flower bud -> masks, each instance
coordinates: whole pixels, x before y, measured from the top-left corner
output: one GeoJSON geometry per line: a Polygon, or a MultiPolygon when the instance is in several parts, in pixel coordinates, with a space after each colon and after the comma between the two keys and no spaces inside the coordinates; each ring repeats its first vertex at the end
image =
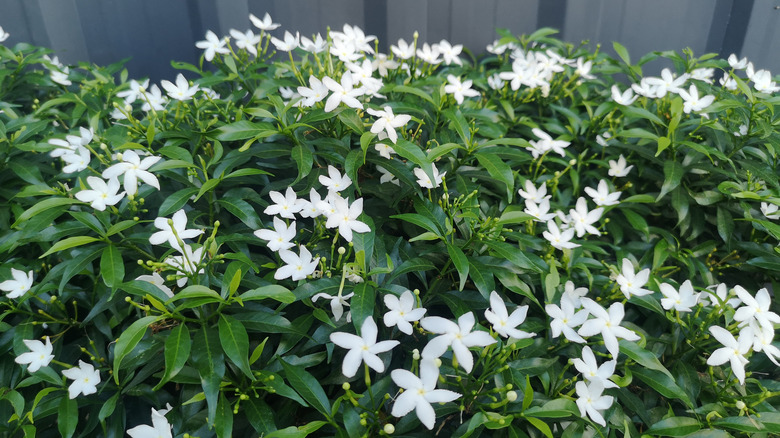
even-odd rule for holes
{"type": "Polygon", "coordinates": [[[420,354],[419,350],[415,348],[412,353],[413,353],[413,359],[415,360],[419,360],[420,358],[420,354]]]}
{"type": "Polygon", "coordinates": [[[506,397],[509,402],[513,402],[517,400],[518,396],[517,392],[515,391],[509,391],[506,393],[506,397]]]}
{"type": "Polygon", "coordinates": [[[340,246],[337,251],[339,255],[344,255],[346,253],[346,249],[342,246],[340,246]]]}
{"type": "Polygon", "coordinates": [[[390,435],[394,433],[395,432],[395,428],[394,425],[388,423],[384,425],[383,429],[386,434],[390,435]]]}
{"type": "Polygon", "coordinates": [[[345,382],[342,384],[342,388],[346,391],[349,390],[351,386],[349,382],[345,382]]]}
{"type": "Polygon", "coordinates": [[[574,166],[577,162],[577,160],[576,159],[572,159],[569,161],[569,165],[574,166]]]}
{"type": "Polygon", "coordinates": [[[742,410],[746,409],[746,405],[742,400],[738,400],[735,406],[738,408],[736,409],[742,410]]]}

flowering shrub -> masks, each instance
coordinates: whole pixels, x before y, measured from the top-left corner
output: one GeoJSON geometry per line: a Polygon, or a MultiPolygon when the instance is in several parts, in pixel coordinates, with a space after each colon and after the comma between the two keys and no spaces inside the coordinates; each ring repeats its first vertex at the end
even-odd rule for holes
{"type": "Polygon", "coordinates": [[[777,86],[769,73],[735,57],[654,52],[633,63],[622,46],[614,44],[619,59],[556,40],[548,28],[520,38],[505,33],[478,59],[445,41],[435,44],[400,40],[385,56],[357,26],[311,39],[277,29],[270,17],[251,18],[260,33],[231,31],[231,40],[210,32],[196,46],[204,50],[201,66],[173,62],[183,73],[159,85],[128,78],[122,66],[62,65],[45,50],[24,44],[0,48],[0,290],[0,351],[5,354],[0,375],[0,430],[10,436],[267,436],[511,436],[767,436],[780,432],[777,326],[780,322],[771,292],[780,277],[777,86]],[[655,78],[646,63],[661,58],[669,65],[655,78]]]}

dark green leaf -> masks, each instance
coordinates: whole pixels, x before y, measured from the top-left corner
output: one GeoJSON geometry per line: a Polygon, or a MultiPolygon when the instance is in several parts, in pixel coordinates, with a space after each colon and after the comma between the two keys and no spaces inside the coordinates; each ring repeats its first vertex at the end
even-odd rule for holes
{"type": "Polygon", "coordinates": [[[228,315],[221,314],[218,324],[220,341],[224,352],[233,363],[237,365],[244,374],[252,380],[255,380],[248,361],[249,351],[249,339],[246,330],[241,322],[228,315]]]}
{"type": "Polygon", "coordinates": [[[663,436],[669,436],[676,437],[685,436],[701,429],[701,423],[694,418],[688,417],[671,417],[654,424],[647,430],[647,434],[653,434],[663,436]]]}
{"type": "Polygon", "coordinates": [[[661,191],[656,199],[656,202],[663,198],[664,196],[679,185],[684,172],[684,170],[681,163],[671,160],[669,160],[664,163],[664,180],[661,191]]]}
{"type": "Polygon", "coordinates": [[[71,399],[68,397],[63,396],[58,409],[57,423],[60,434],[63,438],[69,438],[73,436],[78,423],[78,403],[75,399],[71,399]]]}
{"type": "Polygon", "coordinates": [[[256,300],[260,300],[268,298],[287,304],[294,302],[296,299],[295,295],[288,289],[279,285],[269,285],[265,286],[262,286],[258,288],[250,290],[241,295],[240,298],[243,301],[256,300]]]}
{"type": "Polygon", "coordinates": [[[190,355],[192,343],[189,330],[185,324],[181,323],[172,329],[165,341],[164,358],[165,356],[165,370],[163,375],[155,390],[158,390],[165,383],[180,372],[190,355]]]}
{"type": "Polygon", "coordinates": [[[286,360],[280,358],[280,362],[284,369],[286,378],[290,384],[307,402],[321,413],[325,418],[330,418],[331,412],[331,405],[329,400],[318,380],[302,367],[289,364],[286,360]]]}
{"type": "Polygon", "coordinates": [[[51,254],[68,249],[79,246],[94,242],[100,240],[96,238],[89,236],[74,236],[58,241],[53,246],[38,258],[43,258],[51,254]]]}
{"type": "Polygon", "coordinates": [[[447,248],[449,256],[458,272],[460,281],[459,286],[459,290],[463,290],[465,284],[468,279],[469,269],[470,271],[468,260],[466,256],[462,250],[456,246],[447,243],[447,248]]]}
{"type": "Polygon", "coordinates": [[[373,318],[373,314],[376,303],[375,294],[375,290],[372,286],[365,282],[356,285],[353,290],[354,294],[350,301],[352,320],[354,326],[359,333],[363,322],[366,318],[373,318]]]}
{"type": "Polygon", "coordinates": [[[203,326],[194,338],[192,343],[198,347],[193,349],[191,358],[199,373],[202,388],[207,402],[209,423],[213,424],[217,409],[218,399],[220,384],[225,373],[225,360],[219,342],[219,335],[217,330],[203,326]]]}
{"type": "Polygon", "coordinates": [[[100,272],[104,282],[108,287],[113,288],[117,287],[123,283],[125,273],[124,264],[121,254],[115,245],[108,245],[103,251],[100,262],[100,272]]]}
{"type": "Polygon", "coordinates": [[[161,316],[147,316],[133,322],[128,328],[123,331],[116,343],[114,350],[113,373],[115,382],[119,385],[119,372],[122,360],[133,350],[143,337],[148,326],[158,321],[164,317],[161,316]]]}

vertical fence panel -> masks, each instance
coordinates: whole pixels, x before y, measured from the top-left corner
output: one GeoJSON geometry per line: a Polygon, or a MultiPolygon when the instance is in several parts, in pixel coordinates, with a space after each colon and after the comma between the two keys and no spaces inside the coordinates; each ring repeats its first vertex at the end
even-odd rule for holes
{"type": "Polygon", "coordinates": [[[390,0],[387,5],[387,13],[386,17],[387,25],[388,43],[393,45],[397,43],[400,38],[404,39],[407,43],[411,43],[414,31],[420,32],[420,38],[427,40],[427,36],[429,0],[390,0]]]}
{"type": "MultiPolygon", "coordinates": [[[[497,0],[482,0],[478,2],[474,2],[469,0],[452,0],[452,14],[450,34],[449,37],[445,37],[453,43],[464,44],[464,46],[481,51],[484,47],[495,39],[495,12],[497,8],[497,0]]],[[[440,38],[430,42],[439,42],[440,38]]]]}
{"type": "Polygon", "coordinates": [[[41,13],[41,17],[49,35],[51,47],[64,63],[72,63],[89,60],[88,51],[82,29],[82,23],[74,0],[38,0],[41,13]]]}
{"type": "MultiPolygon", "coordinates": [[[[497,0],[494,20],[495,28],[502,28],[509,29],[516,34],[531,34],[537,27],[537,20],[539,5],[539,0],[497,0]]],[[[469,47],[476,54],[481,53],[486,47],[469,47]]],[[[490,43],[499,36],[494,33],[490,43]]]]}
{"type": "Polygon", "coordinates": [[[777,1],[767,0],[756,0],[753,9],[749,25],[746,32],[742,49],[742,55],[753,61],[756,69],[768,69],[775,74],[780,73],[780,58],[776,55],[780,50],[780,33],[778,29],[778,18],[780,18],[780,10],[774,8],[779,5],[777,1]]]}

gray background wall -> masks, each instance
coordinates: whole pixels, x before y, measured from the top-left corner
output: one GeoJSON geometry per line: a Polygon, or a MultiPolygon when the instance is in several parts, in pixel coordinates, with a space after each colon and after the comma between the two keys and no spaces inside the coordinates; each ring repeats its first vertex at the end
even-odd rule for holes
{"type": "Polygon", "coordinates": [[[572,42],[589,41],[611,52],[611,41],[618,41],[627,47],[634,60],[651,50],[679,50],[688,46],[697,54],[718,52],[725,56],[733,52],[750,58],[757,67],[780,73],[780,0],[0,0],[0,24],[11,36],[5,45],[26,42],[52,48],[63,62],[89,61],[104,65],[132,56],[127,66],[132,77],[170,78],[175,75],[170,60],[196,62],[200,53],[193,43],[203,39],[207,29],[226,36],[231,28],[245,30],[250,28],[248,13],[261,17],[267,11],[282,27],[273,33],[281,35],[285,29],[308,35],[325,31],[326,27],[339,28],[345,23],[357,25],[379,38],[383,52],[399,38],[410,40],[414,30],[419,31],[421,41],[436,42],[442,39],[464,44],[478,54],[497,37],[494,28],[507,28],[516,34],[529,33],[544,25],[561,29],[560,38],[572,42]]]}

